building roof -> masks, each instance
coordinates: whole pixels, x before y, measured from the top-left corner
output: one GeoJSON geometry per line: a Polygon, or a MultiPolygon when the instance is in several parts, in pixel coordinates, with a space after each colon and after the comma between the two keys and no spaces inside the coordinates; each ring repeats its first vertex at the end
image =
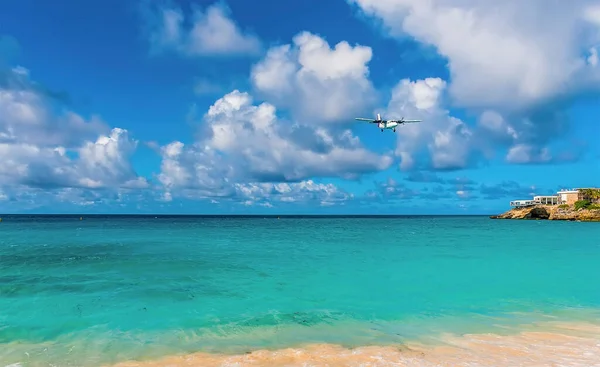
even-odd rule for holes
{"type": "Polygon", "coordinates": [[[579,192],[579,189],[568,190],[564,189],[560,191],[558,191],[558,194],[562,194],[577,193],[579,192]]]}

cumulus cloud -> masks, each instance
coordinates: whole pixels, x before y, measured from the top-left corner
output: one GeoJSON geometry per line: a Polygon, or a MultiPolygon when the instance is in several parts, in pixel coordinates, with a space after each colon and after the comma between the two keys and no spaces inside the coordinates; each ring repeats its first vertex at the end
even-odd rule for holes
{"type": "Polygon", "coordinates": [[[81,116],[69,111],[64,111],[36,89],[30,80],[28,71],[21,67],[5,71],[6,78],[0,84],[0,154],[2,158],[0,165],[0,185],[5,197],[9,193],[16,194],[15,187],[28,188],[56,189],[67,188],[98,189],[129,189],[142,188],[148,185],[147,181],[137,175],[129,162],[129,158],[137,146],[137,142],[130,138],[127,130],[116,128],[111,129],[96,116],[88,121],[81,116]]]}
{"type": "Polygon", "coordinates": [[[354,199],[353,195],[343,190],[332,184],[322,184],[316,183],[312,180],[305,180],[305,181],[294,183],[264,183],[236,184],[235,188],[238,199],[240,199],[244,205],[255,205],[272,206],[272,203],[289,203],[316,204],[322,206],[343,205],[349,200],[354,199]]]}
{"type": "Polygon", "coordinates": [[[373,106],[377,94],[369,78],[368,64],[372,57],[372,50],[369,46],[351,45],[345,41],[339,42],[332,48],[325,39],[308,32],[303,32],[293,37],[293,43],[269,48],[265,58],[252,67],[251,78],[255,89],[277,107],[290,109],[295,117],[305,123],[339,122],[346,123],[356,115],[373,106]]]}
{"type": "MultiPolygon", "coordinates": [[[[504,159],[511,163],[546,163],[569,159],[577,159],[581,152],[554,152],[550,150],[551,142],[570,133],[569,124],[563,113],[570,97],[600,86],[600,71],[597,67],[597,45],[600,40],[597,3],[586,0],[570,2],[549,2],[542,0],[523,1],[461,0],[347,0],[368,15],[381,21],[386,32],[395,38],[410,37],[424,44],[435,47],[439,55],[447,59],[451,81],[447,87],[449,100],[454,106],[469,108],[481,114],[478,125],[467,130],[461,121],[450,118],[444,125],[455,133],[441,132],[436,134],[437,140],[454,146],[455,152],[436,155],[430,146],[432,164],[441,168],[445,166],[463,167],[474,151],[479,151],[490,159],[498,149],[508,151],[504,159]]],[[[404,155],[405,166],[411,166],[412,148],[400,149],[399,154],[404,155]]],[[[428,103],[424,96],[421,103],[428,103]]]]}
{"type": "Polygon", "coordinates": [[[446,82],[439,78],[428,78],[423,80],[411,81],[406,79],[399,82],[393,90],[385,115],[390,119],[394,118],[421,119],[420,123],[403,125],[397,129],[397,145],[395,153],[400,159],[400,169],[405,170],[423,169],[452,170],[464,168],[470,165],[475,158],[475,142],[471,129],[461,120],[451,116],[447,110],[442,107],[443,94],[446,87],[446,82]]]}
{"type": "Polygon", "coordinates": [[[481,114],[477,124],[477,135],[480,140],[490,144],[481,147],[489,157],[493,155],[493,149],[505,148],[507,152],[505,159],[508,163],[521,164],[538,163],[536,164],[570,162],[578,159],[584,152],[581,146],[572,145],[557,151],[551,151],[550,144],[561,137],[567,137],[571,128],[569,119],[566,113],[557,108],[551,107],[545,109],[538,109],[525,116],[511,115],[506,118],[497,112],[488,110],[481,114]]]}
{"type": "Polygon", "coordinates": [[[449,87],[452,97],[462,106],[482,106],[486,108],[518,108],[531,105],[542,99],[552,97],[589,80],[590,72],[581,54],[599,40],[594,33],[594,25],[587,21],[597,21],[597,7],[591,8],[593,1],[581,0],[570,2],[535,0],[525,2],[516,0],[499,2],[492,0],[348,0],[351,4],[356,4],[367,14],[382,20],[387,30],[394,36],[410,36],[423,43],[434,46],[440,54],[448,59],[452,82],[449,87]]]}
{"type": "Polygon", "coordinates": [[[397,138],[396,156],[400,159],[400,168],[405,171],[424,170],[458,170],[475,166],[482,162],[482,158],[493,159],[499,151],[506,152],[503,158],[507,163],[518,164],[540,164],[566,162],[576,160],[583,152],[581,147],[569,146],[566,150],[552,152],[548,146],[559,137],[567,136],[570,131],[569,119],[560,109],[543,109],[531,110],[528,115],[510,114],[505,116],[494,110],[484,110],[475,124],[469,124],[453,116],[445,106],[447,87],[447,83],[440,78],[427,78],[422,80],[413,81],[406,79],[400,81],[393,89],[387,108],[383,113],[389,119],[401,118],[414,119],[422,119],[420,123],[403,125],[396,130],[397,138]]]}
{"type": "MultiPolygon", "coordinates": [[[[365,149],[357,138],[348,130],[332,132],[323,128],[297,124],[279,119],[274,106],[268,103],[254,104],[250,94],[235,90],[215,102],[204,115],[198,140],[189,146],[179,142],[173,142],[161,148],[162,164],[159,180],[166,188],[168,198],[172,198],[173,193],[189,197],[237,197],[249,181],[255,187],[264,188],[257,183],[284,183],[307,190],[314,187],[308,180],[314,177],[339,177],[354,180],[363,174],[386,169],[393,163],[390,156],[380,156],[365,149]]],[[[323,190],[330,190],[324,186],[315,186],[323,190]]]]}
{"type": "MultiPolygon", "coordinates": [[[[144,212],[156,213],[157,208],[155,204],[157,199],[157,192],[149,189],[138,190],[120,188],[92,189],[73,187],[65,187],[50,189],[46,188],[25,186],[10,186],[3,188],[5,198],[2,203],[3,213],[34,213],[50,209],[54,213],[96,213],[100,211],[114,213],[121,213],[144,212]]],[[[2,201],[2,195],[0,195],[0,201],[2,201]]]]}
{"type": "Polygon", "coordinates": [[[590,65],[594,67],[598,65],[599,57],[597,48],[591,48],[589,52],[589,55],[587,60],[590,65]]]}
{"type": "Polygon", "coordinates": [[[160,148],[162,163],[158,179],[165,188],[164,200],[171,200],[177,196],[192,198],[225,198],[262,205],[266,203],[251,195],[258,195],[269,203],[273,200],[291,202],[293,197],[325,203],[342,202],[349,198],[348,194],[335,188],[310,181],[314,177],[335,177],[354,180],[365,174],[386,169],[393,163],[393,156],[376,154],[364,148],[358,138],[340,124],[333,130],[331,124],[324,123],[348,122],[353,116],[374,103],[376,94],[368,76],[368,65],[373,53],[369,47],[341,42],[332,47],[321,37],[307,32],[302,32],[294,37],[292,44],[272,47],[252,69],[251,78],[255,91],[269,102],[255,104],[250,94],[235,90],[216,101],[208,110],[199,124],[198,139],[190,145],[177,141],[160,148]],[[278,108],[291,112],[288,119],[278,116],[278,108]],[[288,188],[284,195],[281,188],[288,188]]]}
{"type": "Polygon", "coordinates": [[[150,43],[155,50],[166,49],[171,49],[190,56],[241,55],[258,53],[261,49],[261,43],[257,36],[248,32],[243,32],[230,17],[230,9],[223,3],[216,3],[203,10],[195,7],[190,21],[193,25],[188,29],[184,24],[185,19],[183,11],[176,7],[162,7],[148,17],[156,18],[151,22],[150,43]]]}
{"type": "MultiPolygon", "coordinates": [[[[157,180],[163,188],[161,200],[170,201],[179,198],[202,198],[214,201],[233,200],[243,204],[270,206],[274,203],[312,202],[324,205],[347,202],[355,197],[332,184],[318,183],[319,178],[359,179],[363,175],[388,169],[396,161],[401,169],[409,172],[406,181],[429,184],[417,190],[391,179],[377,183],[367,197],[385,201],[415,198],[464,200],[478,196],[474,183],[466,178],[442,179],[431,170],[460,170],[502,151],[507,162],[516,164],[558,162],[568,156],[549,149],[555,137],[569,134],[569,124],[562,111],[563,103],[548,107],[549,101],[562,101],[571,94],[590,88],[599,81],[598,46],[600,39],[600,13],[591,1],[577,0],[568,4],[538,0],[494,2],[487,0],[348,0],[370,15],[381,19],[388,32],[395,37],[411,37],[434,48],[448,61],[451,77],[446,81],[436,76],[419,80],[403,79],[396,84],[382,113],[387,118],[422,119],[422,123],[400,126],[394,151],[380,155],[368,150],[345,125],[366,111],[376,112],[380,97],[369,78],[369,64],[373,56],[372,48],[343,41],[333,45],[321,36],[307,32],[298,33],[289,44],[271,47],[251,69],[252,94],[267,102],[255,102],[250,94],[234,90],[216,101],[202,117],[192,143],[173,142],[163,146],[149,143],[163,158],[157,180]],[[469,124],[454,115],[449,105],[471,108],[480,116],[474,124],[469,124]],[[543,6],[545,17],[537,16],[543,6]]],[[[111,128],[98,117],[85,118],[56,104],[33,84],[26,69],[16,68],[0,75],[0,201],[25,200],[50,187],[58,198],[90,205],[108,200],[120,201],[127,190],[149,187],[147,180],[138,176],[129,161],[138,144],[125,129],[111,128]]],[[[169,49],[190,56],[258,54],[262,47],[259,38],[237,26],[223,2],[203,9],[193,8],[189,22],[180,7],[155,8],[150,39],[154,50],[169,49]]],[[[511,183],[480,187],[481,194],[489,197],[512,196],[534,190],[511,183]]],[[[209,79],[199,79],[195,91],[201,95],[224,93],[209,79]]]]}
{"type": "Polygon", "coordinates": [[[597,26],[600,31],[600,5],[598,4],[594,4],[594,3],[590,1],[588,5],[583,8],[583,18],[592,24],[597,26]]]}
{"type": "Polygon", "coordinates": [[[87,122],[80,116],[69,111],[65,112],[62,116],[55,116],[52,110],[52,101],[33,84],[29,77],[29,71],[22,67],[4,70],[5,79],[0,82],[0,143],[12,143],[17,142],[39,146],[61,146],[72,147],[83,139],[90,138],[109,131],[108,127],[95,116],[87,122]]]}

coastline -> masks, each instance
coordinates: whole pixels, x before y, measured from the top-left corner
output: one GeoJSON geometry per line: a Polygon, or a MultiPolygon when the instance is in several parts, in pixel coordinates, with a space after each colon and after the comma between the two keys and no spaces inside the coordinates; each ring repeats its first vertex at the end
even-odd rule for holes
{"type": "Polygon", "coordinates": [[[490,216],[490,219],[516,219],[569,221],[594,222],[600,222],[600,210],[596,209],[579,209],[577,210],[572,207],[563,207],[556,205],[535,205],[533,206],[518,208],[513,208],[501,214],[490,216]]]}
{"type": "Polygon", "coordinates": [[[193,353],[141,361],[127,361],[101,367],[161,367],[165,366],[180,367],[200,366],[205,367],[230,366],[358,366],[418,366],[422,367],[435,366],[483,366],[516,365],[524,367],[559,364],[563,366],[595,366],[600,359],[600,325],[589,323],[569,323],[549,322],[523,331],[510,333],[506,335],[490,334],[441,335],[437,343],[432,345],[413,342],[402,344],[382,346],[373,345],[351,348],[333,344],[313,344],[274,350],[262,349],[234,355],[203,353],[193,353]]]}
{"type": "MultiPolygon", "coordinates": [[[[462,367],[473,366],[486,367],[509,366],[535,367],[559,364],[564,367],[597,366],[600,359],[600,321],[595,310],[582,311],[571,315],[565,314],[547,315],[528,322],[513,324],[501,322],[476,331],[466,332],[452,332],[445,327],[422,337],[393,342],[374,340],[355,343],[339,343],[332,340],[342,340],[346,331],[342,328],[331,328],[332,341],[328,342],[302,338],[275,346],[260,346],[260,336],[255,334],[258,344],[244,348],[245,343],[231,339],[228,344],[238,351],[206,350],[200,342],[195,348],[184,348],[174,353],[162,349],[160,343],[148,342],[133,335],[129,336],[146,345],[143,353],[129,359],[118,341],[94,346],[84,341],[62,345],[70,351],[61,357],[54,348],[55,342],[49,341],[25,345],[17,342],[23,348],[18,358],[9,358],[0,351],[0,366],[9,367],[76,366],[87,367],[208,367],[243,366],[262,367],[279,366],[298,367],[302,366],[355,367],[377,366],[462,367]]],[[[0,346],[4,348],[17,345],[9,343],[0,346]]],[[[524,321],[533,315],[523,314],[524,321]]]]}

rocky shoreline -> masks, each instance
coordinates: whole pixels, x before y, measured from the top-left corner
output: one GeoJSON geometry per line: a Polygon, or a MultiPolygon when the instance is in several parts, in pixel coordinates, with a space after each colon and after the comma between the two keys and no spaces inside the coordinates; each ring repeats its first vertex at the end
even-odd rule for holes
{"type": "Polygon", "coordinates": [[[490,216],[491,219],[523,219],[546,220],[578,221],[593,222],[600,222],[600,210],[596,209],[580,209],[576,210],[572,207],[567,208],[554,205],[537,205],[523,208],[514,208],[502,214],[490,216]]]}

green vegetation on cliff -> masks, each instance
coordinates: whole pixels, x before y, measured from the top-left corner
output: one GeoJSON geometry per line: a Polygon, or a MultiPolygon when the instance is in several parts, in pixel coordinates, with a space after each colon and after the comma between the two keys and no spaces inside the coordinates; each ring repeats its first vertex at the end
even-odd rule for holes
{"type": "Polygon", "coordinates": [[[581,196],[585,199],[582,201],[585,201],[596,202],[600,200],[600,189],[581,189],[580,192],[581,196]]]}
{"type": "Polygon", "coordinates": [[[600,205],[590,202],[592,201],[586,200],[579,200],[581,201],[576,201],[574,204],[574,209],[576,210],[583,209],[594,210],[598,210],[600,209],[600,205]]]}

